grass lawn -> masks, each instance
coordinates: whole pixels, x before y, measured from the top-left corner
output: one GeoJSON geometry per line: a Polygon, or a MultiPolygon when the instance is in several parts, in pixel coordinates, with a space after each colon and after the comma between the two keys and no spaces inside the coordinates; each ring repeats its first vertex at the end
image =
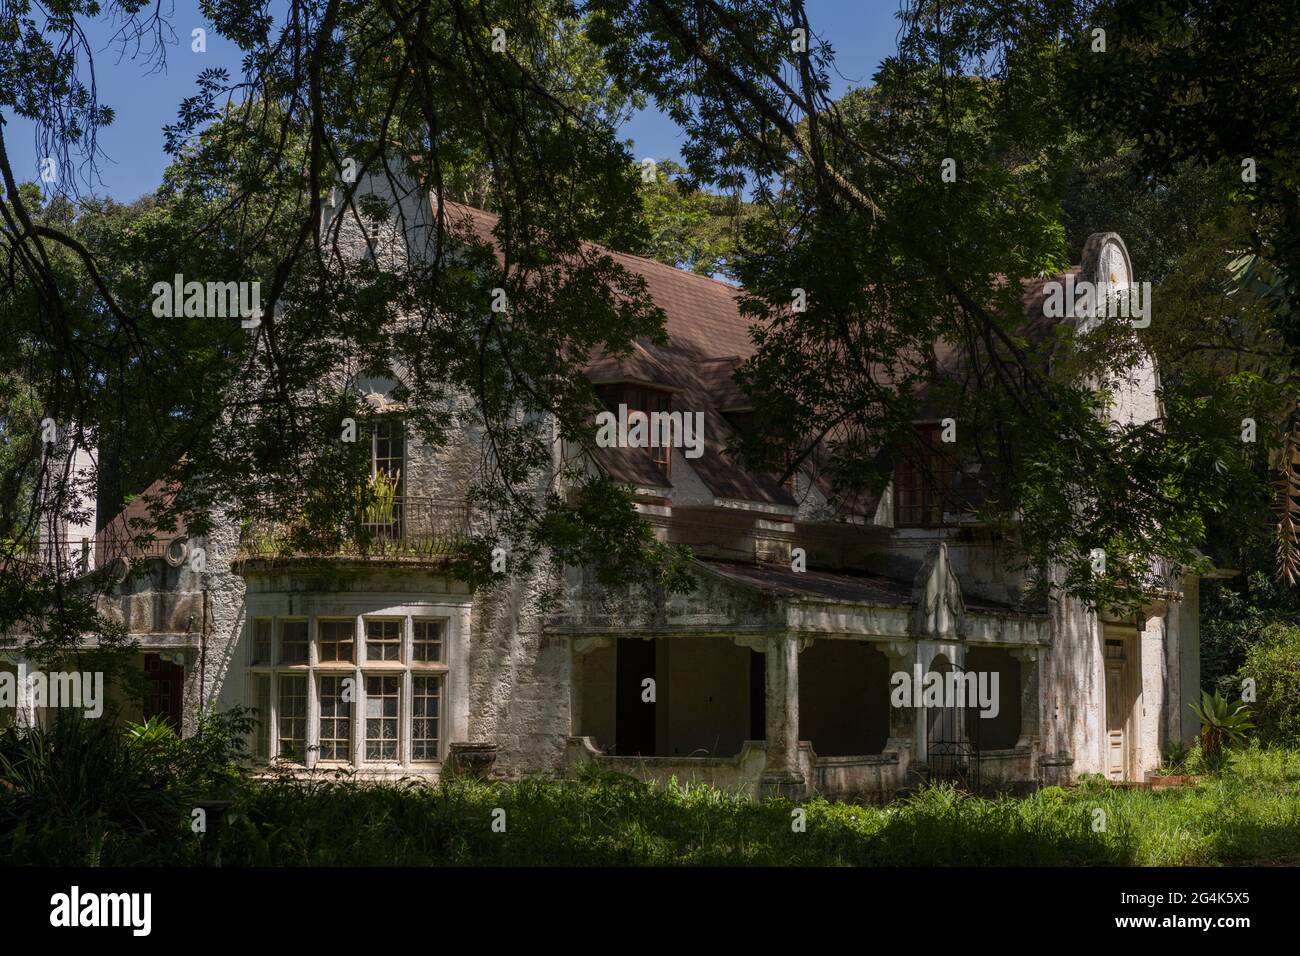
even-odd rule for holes
{"type": "Polygon", "coordinates": [[[622,776],[592,771],[577,780],[528,779],[517,783],[447,782],[438,787],[358,786],[337,779],[298,784],[286,780],[246,788],[233,810],[222,853],[227,865],[934,865],[1198,865],[1295,862],[1300,859],[1300,751],[1252,749],[1232,754],[1224,770],[1191,787],[1155,791],[1117,788],[1093,781],[1072,789],[1047,788],[1027,798],[970,798],[945,788],[930,789],[881,809],[813,801],[803,804],[804,832],[795,832],[796,804],[777,799],[757,801],[707,788],[654,787],[622,776]],[[497,809],[504,810],[504,833],[492,829],[497,809]]]}

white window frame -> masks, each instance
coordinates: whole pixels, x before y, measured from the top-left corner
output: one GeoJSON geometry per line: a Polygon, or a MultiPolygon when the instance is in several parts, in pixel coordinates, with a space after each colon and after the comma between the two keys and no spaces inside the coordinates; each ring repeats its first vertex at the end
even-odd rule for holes
{"type": "MultiPolygon", "coordinates": [[[[349,767],[360,770],[429,769],[437,767],[446,759],[452,722],[449,701],[451,661],[456,645],[453,639],[458,608],[440,605],[391,608],[358,613],[326,607],[287,614],[257,613],[246,617],[249,705],[257,708],[257,677],[270,679],[270,718],[254,732],[264,735],[268,763],[279,763],[310,769],[317,767],[349,767]],[[351,718],[351,752],[349,761],[319,759],[320,681],[321,677],[351,677],[355,679],[351,718]],[[371,676],[398,677],[398,752],[396,760],[367,760],[365,754],[367,678],[371,676]],[[306,677],[307,694],[305,754],[301,762],[280,759],[280,679],[283,675],[306,677]],[[435,677],[439,680],[438,751],[436,759],[413,760],[414,682],[414,675],[435,677]],[[354,623],[354,661],[319,661],[319,621],[353,619],[354,623]],[[400,621],[397,661],[369,661],[366,635],[368,620],[400,621]],[[281,622],[307,620],[308,658],[305,663],[281,664],[281,622]],[[439,623],[442,634],[440,661],[414,661],[414,622],[431,621],[439,623]],[[271,621],[271,647],[269,663],[252,663],[256,621],[271,621]]],[[[252,755],[257,758],[258,741],[253,741],[252,755]]]]}

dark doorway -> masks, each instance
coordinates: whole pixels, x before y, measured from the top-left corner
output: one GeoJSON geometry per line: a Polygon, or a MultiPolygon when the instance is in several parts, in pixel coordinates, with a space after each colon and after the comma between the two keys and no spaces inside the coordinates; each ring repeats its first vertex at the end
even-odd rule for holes
{"type": "Polygon", "coordinates": [[[616,697],[615,752],[620,755],[642,755],[651,756],[655,754],[655,703],[643,701],[644,690],[643,681],[656,678],[655,640],[619,639],[616,643],[616,697]]]}
{"type": "Polygon", "coordinates": [[[144,667],[148,684],[143,707],[143,717],[146,721],[155,716],[165,720],[179,733],[181,729],[181,707],[183,696],[184,666],[163,659],[159,654],[145,654],[144,667]]]}
{"type": "Polygon", "coordinates": [[[890,720],[890,671],[887,657],[869,642],[838,639],[818,639],[801,653],[799,663],[799,723],[801,740],[809,740],[818,757],[870,755],[882,753],[887,743],[890,720]]]}
{"type": "Polygon", "coordinates": [[[1021,705],[1020,696],[1021,678],[1020,663],[1005,649],[972,646],[967,649],[966,666],[968,671],[986,675],[996,673],[998,677],[998,713],[996,717],[983,717],[980,707],[969,707],[966,716],[967,736],[971,743],[986,751],[1014,748],[1019,740],[1021,723],[1021,705]]]}

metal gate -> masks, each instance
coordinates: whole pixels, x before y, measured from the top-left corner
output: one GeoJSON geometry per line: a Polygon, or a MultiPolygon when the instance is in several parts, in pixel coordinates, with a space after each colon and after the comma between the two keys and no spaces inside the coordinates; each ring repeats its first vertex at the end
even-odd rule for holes
{"type": "MultiPolygon", "coordinates": [[[[973,708],[950,706],[928,711],[928,715],[935,715],[935,721],[931,724],[927,715],[927,761],[930,783],[947,783],[961,790],[976,794],[980,787],[979,712],[973,708]]],[[[961,672],[965,669],[951,661],[949,665],[954,671],[961,672]]]]}

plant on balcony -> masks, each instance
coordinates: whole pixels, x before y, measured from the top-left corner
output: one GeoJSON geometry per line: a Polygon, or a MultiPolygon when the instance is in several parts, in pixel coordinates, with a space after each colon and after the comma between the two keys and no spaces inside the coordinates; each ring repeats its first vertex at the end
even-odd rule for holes
{"type": "Polygon", "coordinates": [[[397,495],[401,474],[400,469],[393,476],[381,471],[370,477],[366,491],[365,521],[367,525],[387,526],[393,522],[397,495]]]}
{"type": "Polygon", "coordinates": [[[239,538],[240,550],[249,554],[264,555],[272,554],[280,550],[281,544],[273,528],[247,520],[241,523],[239,538]]]}

